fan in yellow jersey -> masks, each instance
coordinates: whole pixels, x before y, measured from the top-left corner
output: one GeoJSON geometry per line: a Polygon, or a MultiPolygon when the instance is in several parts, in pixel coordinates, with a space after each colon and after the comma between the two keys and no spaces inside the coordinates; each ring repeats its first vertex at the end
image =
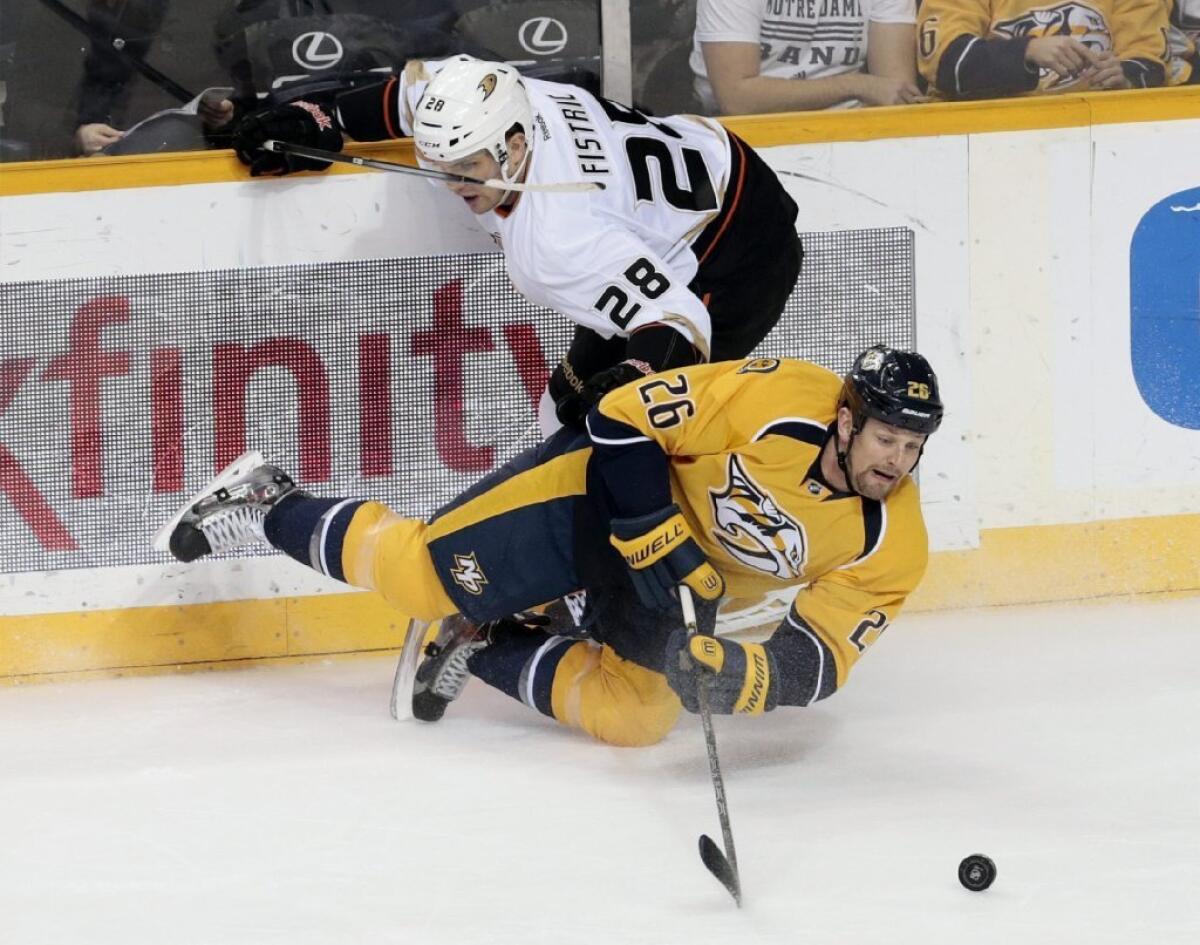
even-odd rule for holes
{"type": "Polygon", "coordinates": [[[876,346],[861,354],[844,380],[814,364],[793,360],[759,359],[687,367],[650,376],[609,394],[588,416],[586,433],[566,429],[492,473],[425,522],[396,515],[377,502],[312,497],[255,452],[242,457],[187,503],[159,533],[158,545],[184,561],[262,540],[334,578],[378,591],[402,612],[423,619],[447,618],[419,674],[413,709],[418,718],[437,719],[472,674],[549,716],[613,744],[646,745],[663,738],[684,706],[695,712],[698,674],[707,672],[713,711],[757,714],[782,705],[809,705],[844,685],[851,667],[886,628],[922,577],[927,562],[927,539],[912,471],[943,413],[936,378],[921,355],[876,346]],[[686,639],[675,589],[682,582],[696,592],[702,626],[712,627],[720,597],[804,584],[788,616],[764,644],[686,639]],[[586,605],[576,619],[532,617],[519,612],[583,589],[586,605]]]}
{"type": "Polygon", "coordinates": [[[955,99],[991,97],[1030,93],[1059,93],[1163,86],[1166,75],[1168,8],[1165,0],[968,0],[923,0],[918,13],[919,71],[939,97],[955,99]]]}

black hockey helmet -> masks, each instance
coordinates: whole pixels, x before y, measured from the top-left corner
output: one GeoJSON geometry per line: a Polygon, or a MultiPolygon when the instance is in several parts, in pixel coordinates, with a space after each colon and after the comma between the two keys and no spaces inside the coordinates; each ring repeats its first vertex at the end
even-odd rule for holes
{"type": "Polygon", "coordinates": [[[854,416],[854,431],[859,432],[868,417],[912,432],[929,435],[937,431],[942,419],[943,409],[936,376],[926,359],[918,353],[897,350],[878,344],[860,354],[845,377],[839,403],[848,406],[854,416]]]}

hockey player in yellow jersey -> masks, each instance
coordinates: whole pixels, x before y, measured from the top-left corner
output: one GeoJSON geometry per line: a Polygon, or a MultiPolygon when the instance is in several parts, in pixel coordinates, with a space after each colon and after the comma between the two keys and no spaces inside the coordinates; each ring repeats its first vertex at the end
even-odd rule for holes
{"type": "Polygon", "coordinates": [[[844,379],[805,361],[763,358],[682,368],[651,376],[610,393],[588,416],[586,433],[564,430],[478,482],[426,522],[400,517],[376,502],[312,497],[255,453],[242,457],[180,509],[159,533],[158,545],[184,561],[262,540],[334,578],[377,591],[404,613],[426,620],[448,618],[418,675],[414,713],[435,720],[472,674],[559,721],[615,745],[655,743],[672,727],[682,706],[696,711],[698,673],[708,673],[712,711],[758,714],[781,705],[809,705],[843,686],[853,665],[896,616],[926,570],[927,542],[913,470],[943,413],[936,377],[921,355],[876,346],[861,354],[844,379]],[[788,615],[764,644],[686,639],[675,587],[686,583],[699,598],[700,622],[711,629],[720,598],[803,584],[788,615]],[[578,606],[535,617],[525,610],[566,596],[578,606]]]}
{"type": "Polygon", "coordinates": [[[937,97],[954,99],[994,97],[1020,94],[1074,92],[1163,86],[1166,77],[1168,6],[1166,0],[963,0],[923,0],[918,10],[919,69],[937,97]]]}

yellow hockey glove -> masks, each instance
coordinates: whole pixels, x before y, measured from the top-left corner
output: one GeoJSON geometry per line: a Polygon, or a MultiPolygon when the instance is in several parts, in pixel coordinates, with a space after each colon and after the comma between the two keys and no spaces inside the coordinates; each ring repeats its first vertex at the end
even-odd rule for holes
{"type": "Polygon", "coordinates": [[[694,713],[699,711],[699,690],[702,676],[706,681],[709,706],[713,713],[722,714],[740,713],[756,715],[774,708],[778,702],[779,690],[775,660],[769,650],[761,644],[745,644],[700,634],[688,637],[685,629],[674,630],[668,641],[665,668],[669,684],[679,697],[687,710],[694,713]]]}
{"type": "Polygon", "coordinates": [[[677,609],[678,603],[673,591],[678,584],[685,583],[700,597],[707,600],[717,600],[724,594],[724,580],[707,560],[692,534],[677,505],[671,504],[652,513],[634,518],[613,519],[611,523],[611,542],[629,566],[633,584],[641,600],[648,607],[661,610],[677,609]]]}

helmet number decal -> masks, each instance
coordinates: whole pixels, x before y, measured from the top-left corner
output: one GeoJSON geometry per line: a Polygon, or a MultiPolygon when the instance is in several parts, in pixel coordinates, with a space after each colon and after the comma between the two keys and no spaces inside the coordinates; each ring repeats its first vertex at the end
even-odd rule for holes
{"type": "MultiPolygon", "coordinates": [[[[594,304],[593,308],[609,319],[621,330],[625,330],[634,316],[641,312],[641,303],[631,302],[630,294],[619,285],[609,284],[594,304]]],[[[671,283],[667,276],[657,270],[651,261],[641,256],[626,269],[623,275],[630,285],[637,289],[644,298],[651,300],[657,299],[670,288],[671,283]]]]}
{"type": "Polygon", "coordinates": [[[426,102],[423,108],[426,111],[431,111],[438,112],[442,111],[445,105],[445,99],[431,98],[426,98],[426,102]]]}
{"type": "Polygon", "coordinates": [[[909,397],[922,400],[929,400],[931,393],[929,384],[911,380],[907,382],[907,392],[909,397]]]}

